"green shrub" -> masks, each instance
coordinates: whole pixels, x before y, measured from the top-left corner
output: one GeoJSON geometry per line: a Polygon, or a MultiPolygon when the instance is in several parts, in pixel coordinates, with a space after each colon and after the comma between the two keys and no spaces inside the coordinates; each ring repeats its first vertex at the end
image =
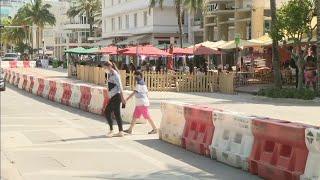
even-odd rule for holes
{"type": "Polygon", "coordinates": [[[84,61],[80,61],[80,65],[85,65],[88,64],[84,61]]]}
{"type": "Polygon", "coordinates": [[[63,68],[66,69],[67,67],[67,61],[63,61],[63,68]]]}
{"type": "Polygon", "coordinates": [[[57,60],[53,60],[52,65],[53,68],[58,68],[59,66],[59,61],[57,60]]]}
{"type": "Polygon", "coordinates": [[[258,93],[259,96],[264,96],[274,98],[293,98],[298,99],[311,100],[315,98],[317,96],[319,96],[319,93],[313,91],[308,89],[304,89],[300,90],[300,91],[294,88],[285,88],[281,89],[273,88],[269,88],[265,89],[261,89],[258,93]]]}

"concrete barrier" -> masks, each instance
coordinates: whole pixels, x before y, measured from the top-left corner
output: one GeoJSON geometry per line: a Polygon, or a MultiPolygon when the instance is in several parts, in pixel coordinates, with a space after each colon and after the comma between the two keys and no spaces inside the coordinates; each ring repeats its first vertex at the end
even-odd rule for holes
{"type": "Polygon", "coordinates": [[[161,102],[161,107],[162,117],[160,126],[159,131],[159,138],[164,141],[168,142],[175,145],[181,146],[182,144],[182,138],[186,120],[185,121],[184,111],[184,107],[189,104],[184,103],[171,101],[172,102],[161,102]]]}
{"type": "Polygon", "coordinates": [[[232,112],[227,112],[214,112],[213,122],[215,126],[215,130],[214,135],[210,149],[211,158],[238,168],[242,168],[244,170],[248,171],[248,159],[251,153],[254,137],[251,130],[252,122],[253,117],[251,117],[236,113],[232,112]]]}
{"type": "Polygon", "coordinates": [[[320,128],[307,128],[305,131],[305,142],[307,146],[309,152],[304,173],[300,178],[302,180],[319,180],[320,178],[320,128]]]}

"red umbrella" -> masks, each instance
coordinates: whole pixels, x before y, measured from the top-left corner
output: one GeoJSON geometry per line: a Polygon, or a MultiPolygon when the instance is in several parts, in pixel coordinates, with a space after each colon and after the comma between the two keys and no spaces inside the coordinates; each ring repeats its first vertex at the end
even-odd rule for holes
{"type": "Polygon", "coordinates": [[[182,48],[174,47],[172,53],[170,54],[177,55],[192,55],[193,53],[193,49],[189,48],[182,48]]]}
{"type": "Polygon", "coordinates": [[[118,48],[115,46],[109,46],[102,48],[100,52],[106,54],[116,55],[117,53],[118,48]]]}
{"type": "Polygon", "coordinates": [[[206,55],[217,54],[221,54],[221,52],[215,50],[202,45],[198,45],[200,46],[196,46],[192,48],[187,48],[192,50],[194,55],[206,55]]]}
{"type": "Polygon", "coordinates": [[[161,50],[151,45],[146,45],[148,46],[141,46],[129,47],[119,51],[118,52],[124,55],[138,55],[151,56],[155,57],[164,56],[171,56],[171,54],[161,50]]]}

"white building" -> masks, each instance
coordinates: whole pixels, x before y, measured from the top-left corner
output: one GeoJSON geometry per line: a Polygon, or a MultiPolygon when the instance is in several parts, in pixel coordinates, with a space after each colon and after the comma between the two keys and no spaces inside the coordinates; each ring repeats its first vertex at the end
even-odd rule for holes
{"type": "Polygon", "coordinates": [[[43,44],[40,46],[42,49],[44,44],[46,53],[55,57],[61,59],[64,54],[64,50],[69,48],[91,46],[91,44],[86,40],[89,35],[89,25],[85,16],[78,16],[74,18],[68,18],[67,13],[68,9],[72,6],[75,1],[60,0],[58,1],[45,1],[45,3],[51,4],[50,12],[56,17],[56,22],[55,26],[46,26],[43,32],[43,44]]]}
{"type": "MultiPolygon", "coordinates": [[[[159,7],[153,8],[149,10],[149,0],[102,0],[102,38],[101,45],[106,45],[114,43],[123,44],[149,43],[154,45],[167,43],[168,44],[173,42],[178,43],[179,39],[177,21],[173,1],[169,0],[165,1],[162,9],[159,7]]],[[[187,21],[183,21],[184,41],[187,41],[187,21]]]]}

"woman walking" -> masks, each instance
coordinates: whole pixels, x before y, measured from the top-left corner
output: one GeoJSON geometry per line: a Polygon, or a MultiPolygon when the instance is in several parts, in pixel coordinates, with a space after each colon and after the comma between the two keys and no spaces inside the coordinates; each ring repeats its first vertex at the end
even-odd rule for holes
{"type": "Polygon", "coordinates": [[[122,120],[120,110],[120,105],[122,102],[122,106],[125,106],[125,100],[123,96],[123,92],[121,80],[119,73],[117,68],[113,62],[107,61],[105,64],[105,69],[108,74],[108,84],[109,94],[110,100],[108,105],[106,106],[105,113],[106,118],[109,125],[110,130],[107,134],[107,138],[108,136],[110,138],[114,136],[117,137],[122,137],[123,135],[123,131],[122,120]],[[119,133],[114,135],[113,128],[112,112],[114,115],[118,125],[119,133]]]}

